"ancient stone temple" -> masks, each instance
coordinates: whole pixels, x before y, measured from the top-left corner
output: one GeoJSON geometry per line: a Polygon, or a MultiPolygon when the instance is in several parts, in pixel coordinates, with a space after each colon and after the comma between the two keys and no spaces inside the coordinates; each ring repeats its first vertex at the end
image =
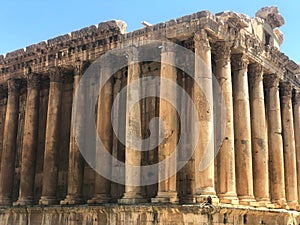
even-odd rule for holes
{"type": "MultiPolygon", "coordinates": [[[[276,7],[267,7],[258,11],[254,18],[234,12],[223,12],[215,15],[206,10],[154,25],[146,23],[144,28],[127,33],[125,23],[121,21],[108,21],[61,36],[0,56],[0,224],[54,225],[139,224],[196,224],[267,225],[300,224],[300,67],[279,50],[284,37],[278,28],[285,23],[276,7]],[[93,100],[87,96],[76,92],[90,69],[97,59],[109,53],[110,60],[96,72],[100,79],[106,75],[112,74],[103,84],[92,114],[84,106],[93,100]],[[97,135],[110,156],[116,160],[110,160],[103,152],[93,151],[96,145],[86,129],[87,124],[83,120],[95,116],[94,122],[97,135]],[[177,84],[181,90],[153,82],[145,87],[136,81],[149,76],[177,84]],[[87,140],[84,144],[95,153],[89,159],[82,153],[78,132],[87,140]],[[193,53],[194,58],[184,59],[170,42],[193,53]],[[98,158],[108,162],[100,174],[94,165],[98,158]],[[133,46],[138,54],[119,53],[128,46],[133,46]],[[141,100],[130,109],[129,104],[135,96],[141,94],[141,100]],[[156,172],[144,174],[147,166],[157,164],[156,172]],[[166,134],[158,145],[150,144],[163,135],[152,136],[153,133],[166,134]],[[151,131],[151,120],[159,117],[164,123],[158,122],[151,131]],[[148,142],[131,141],[132,134],[142,140],[151,137],[148,142]],[[150,151],[136,151],[132,143],[138,143],[142,148],[150,151]],[[160,60],[141,60],[145,55],[158,57],[160,60]],[[172,156],[174,160],[162,166],[161,162],[172,156]],[[220,105],[226,106],[224,113],[217,114],[220,105]],[[191,109],[195,110],[198,122],[193,121],[191,109]],[[146,97],[137,90],[141,88],[151,96],[146,97]],[[113,70],[118,62],[124,65],[121,69],[113,70]],[[168,96],[175,104],[171,105],[163,96],[168,96]],[[183,92],[193,101],[184,101],[183,92]],[[144,183],[154,176],[157,182],[144,183]],[[118,95],[121,99],[118,105],[113,105],[118,95]],[[134,88],[128,88],[129,84],[139,84],[134,88]],[[125,94],[120,95],[121,91],[127,87],[125,94]],[[211,160],[206,160],[205,155],[211,156],[211,160]],[[124,177],[119,182],[115,177],[124,177]],[[179,116],[185,117],[180,123],[179,116]],[[197,56],[202,63],[196,61],[197,56]],[[193,142],[198,143],[191,148],[193,142]]],[[[95,78],[93,85],[100,80],[95,78]]]]}

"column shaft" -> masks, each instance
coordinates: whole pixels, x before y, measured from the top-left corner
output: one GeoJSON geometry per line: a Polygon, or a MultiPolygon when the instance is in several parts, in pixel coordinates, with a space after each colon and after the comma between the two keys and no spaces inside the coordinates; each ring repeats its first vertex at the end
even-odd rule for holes
{"type": "MultiPolygon", "coordinates": [[[[111,118],[111,113],[113,101],[113,89],[112,78],[110,78],[104,85],[99,95],[97,114],[97,133],[99,138],[105,148],[105,151],[108,151],[109,154],[112,154],[112,146],[113,138],[111,118]]],[[[96,173],[95,176],[95,196],[90,200],[88,200],[88,204],[106,203],[110,201],[111,197],[111,181],[101,175],[96,173]]],[[[106,164],[98,165],[97,163],[96,167],[101,166],[104,173],[107,174],[111,174],[112,168],[112,163],[109,158],[105,157],[101,152],[97,152],[97,157],[96,155],[97,162],[106,162],[106,164]]],[[[105,68],[101,68],[101,77],[106,75],[111,76],[111,68],[107,67],[103,67],[105,68]]]]}
{"type": "Polygon", "coordinates": [[[260,205],[265,206],[270,203],[269,188],[268,156],[268,146],[267,125],[265,109],[264,93],[263,80],[263,67],[258,64],[251,64],[249,67],[249,77],[250,103],[251,121],[252,149],[253,167],[254,195],[256,199],[260,205]]]}
{"type": "MultiPolygon", "coordinates": [[[[161,126],[159,129],[159,132],[165,131],[164,136],[165,140],[159,145],[158,150],[158,157],[159,163],[169,157],[176,149],[178,138],[178,121],[176,109],[168,102],[160,97],[159,116],[162,121],[164,121],[164,130],[161,126]]],[[[165,202],[174,203],[178,202],[176,186],[176,172],[174,175],[169,174],[176,169],[176,156],[174,160],[169,160],[170,163],[166,163],[166,165],[159,164],[158,175],[158,192],[156,197],[152,198],[152,202],[165,202]]],[[[176,64],[176,55],[172,47],[165,43],[163,46],[161,54],[161,71],[160,75],[162,79],[167,79],[175,83],[177,82],[177,70],[175,66],[171,66],[176,64]]],[[[172,97],[177,98],[176,89],[169,90],[169,89],[161,85],[160,88],[160,96],[168,96],[172,97]]],[[[162,136],[161,132],[159,135],[162,136]]]]}
{"type": "Polygon", "coordinates": [[[216,195],[214,184],[215,183],[214,178],[214,132],[213,109],[213,92],[212,75],[211,52],[210,44],[205,31],[203,30],[200,34],[196,34],[194,38],[195,52],[196,57],[195,60],[195,82],[193,88],[193,101],[198,112],[199,120],[199,137],[195,137],[198,144],[195,150],[195,164],[194,162],[195,170],[195,202],[203,202],[208,196],[212,197],[213,201],[218,202],[216,195]],[[205,156],[207,154],[210,161],[204,168],[200,168],[201,163],[205,156]],[[201,84],[201,88],[196,84],[201,84]]]}
{"type": "Polygon", "coordinates": [[[251,135],[250,112],[249,98],[248,79],[248,64],[249,62],[247,58],[244,54],[236,54],[232,56],[232,63],[233,75],[232,79],[233,85],[233,102],[234,124],[234,139],[236,167],[236,176],[237,192],[239,199],[240,204],[248,205],[252,204],[254,200],[253,193],[253,177],[252,172],[251,135]]]}
{"type": "Polygon", "coordinates": [[[58,166],[58,154],[60,117],[61,102],[62,92],[62,71],[58,68],[51,68],[50,73],[50,85],[48,105],[47,119],[46,130],[45,147],[44,156],[43,177],[42,194],[39,204],[44,205],[49,205],[58,203],[56,198],[57,192],[58,166]]]}
{"type": "Polygon", "coordinates": [[[10,205],[12,200],[12,193],[14,180],[15,166],[16,142],[17,135],[18,129],[19,103],[19,96],[20,80],[14,79],[10,79],[7,81],[8,87],[8,96],[5,121],[4,130],[3,146],[1,162],[0,179],[0,205],[10,205]]]}
{"type": "Polygon", "coordinates": [[[27,95],[25,116],[24,129],[22,151],[20,185],[19,198],[15,205],[28,205],[32,204],[34,194],[35,172],[36,155],[38,140],[38,132],[39,110],[39,74],[28,74],[27,83],[27,95]]]}
{"type": "Polygon", "coordinates": [[[289,207],[295,210],[298,203],[297,183],[296,160],[296,152],[294,130],[293,114],[292,101],[292,88],[291,84],[287,83],[283,83],[281,86],[281,106],[282,118],[283,140],[284,162],[284,166],[286,194],[286,199],[289,207]]]}
{"type": "Polygon", "coordinates": [[[129,52],[128,64],[127,90],[126,103],[127,104],[126,111],[126,132],[125,136],[126,140],[125,159],[125,192],[123,198],[119,199],[119,203],[126,204],[133,204],[147,201],[143,198],[142,194],[141,181],[141,168],[142,154],[141,150],[142,146],[137,146],[138,149],[134,149],[131,145],[135,145],[134,138],[138,138],[140,142],[142,140],[141,107],[141,103],[139,102],[135,104],[132,108],[128,107],[134,102],[136,98],[140,99],[139,98],[141,91],[140,85],[132,87],[132,83],[140,78],[140,66],[137,60],[138,58],[137,52],[129,52]]]}
{"type": "Polygon", "coordinates": [[[266,100],[266,104],[268,123],[268,137],[269,155],[269,159],[270,183],[270,187],[271,199],[275,206],[276,207],[285,207],[286,204],[285,193],[284,168],[283,153],[282,128],[281,123],[280,100],[279,93],[279,78],[274,75],[265,75],[266,100]]]}
{"type": "MultiPolygon", "coordinates": [[[[218,175],[219,179],[219,194],[220,202],[225,203],[234,204],[238,204],[238,201],[236,193],[236,183],[234,145],[233,111],[232,90],[231,68],[230,55],[231,54],[230,45],[224,42],[217,42],[214,46],[215,58],[216,64],[214,70],[215,75],[219,83],[221,91],[223,96],[224,102],[226,109],[226,118],[223,118],[226,120],[225,131],[225,138],[223,139],[220,147],[218,159],[219,167],[218,175]]],[[[214,101],[219,103],[221,96],[214,96],[214,101]]],[[[215,124],[220,124],[222,118],[217,117],[216,118],[215,124]]],[[[215,131],[216,139],[220,135],[217,128],[215,131]]]]}
{"type": "Polygon", "coordinates": [[[298,90],[295,91],[294,102],[293,110],[294,112],[294,130],[296,150],[296,154],[297,170],[297,176],[298,186],[297,184],[298,190],[297,188],[298,196],[298,204],[300,201],[300,91],[298,90]]]}
{"type": "MultiPolygon", "coordinates": [[[[79,204],[83,202],[82,195],[83,184],[84,166],[84,161],[80,151],[76,142],[74,131],[76,129],[82,130],[83,126],[82,121],[72,121],[70,129],[70,143],[69,156],[68,179],[68,184],[67,195],[65,199],[59,203],[63,205],[69,204],[71,205],[75,204],[79,204]]],[[[79,61],[77,61],[75,67],[75,71],[73,85],[73,101],[74,101],[76,91],[81,77],[82,71],[82,63],[79,61]]],[[[75,118],[73,114],[77,111],[73,108],[72,113],[72,117],[75,118]]],[[[73,103],[73,107],[77,104],[73,103]]],[[[80,101],[84,101],[81,98],[80,101]]],[[[81,112],[84,113],[84,111],[81,112]]]]}

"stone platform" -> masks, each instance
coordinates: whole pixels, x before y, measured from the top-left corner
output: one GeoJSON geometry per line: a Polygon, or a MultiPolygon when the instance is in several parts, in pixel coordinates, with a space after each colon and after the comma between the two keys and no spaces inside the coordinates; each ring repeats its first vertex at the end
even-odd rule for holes
{"type": "Polygon", "coordinates": [[[0,209],[0,225],[78,225],[159,225],[192,225],[196,224],[203,225],[243,225],[241,224],[257,225],[261,224],[268,225],[295,225],[300,223],[300,213],[296,211],[291,211],[280,209],[271,209],[243,207],[235,207],[219,206],[214,208],[210,207],[205,208],[193,205],[152,205],[148,204],[132,206],[124,205],[114,205],[110,204],[101,206],[67,206],[63,207],[59,206],[43,207],[36,206],[32,207],[24,207],[4,208],[0,209]]]}

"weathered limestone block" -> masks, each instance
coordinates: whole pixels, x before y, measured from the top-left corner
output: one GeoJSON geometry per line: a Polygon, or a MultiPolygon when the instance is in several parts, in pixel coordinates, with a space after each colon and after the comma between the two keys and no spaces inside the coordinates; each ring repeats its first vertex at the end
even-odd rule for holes
{"type": "Polygon", "coordinates": [[[218,208],[203,207],[187,205],[185,206],[165,206],[161,205],[153,206],[144,205],[134,206],[118,206],[111,205],[107,206],[93,206],[85,207],[81,206],[71,207],[34,207],[24,208],[0,209],[0,225],[24,224],[31,225],[107,225],[105,224],[114,225],[173,225],[177,224],[184,225],[241,225],[245,224],[283,225],[298,224],[300,221],[300,213],[295,211],[289,211],[280,209],[276,210],[257,209],[224,207],[218,208]]]}
{"type": "Polygon", "coordinates": [[[264,7],[258,11],[257,11],[255,16],[263,19],[267,21],[266,22],[270,24],[273,29],[281,26],[284,25],[284,19],[280,14],[277,7],[276,6],[273,6],[269,7],[264,7]]]}

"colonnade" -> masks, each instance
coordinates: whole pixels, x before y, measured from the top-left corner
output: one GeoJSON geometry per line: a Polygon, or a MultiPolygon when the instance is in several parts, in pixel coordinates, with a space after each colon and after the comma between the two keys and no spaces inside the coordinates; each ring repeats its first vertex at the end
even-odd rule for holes
{"type": "MultiPolygon", "coordinates": [[[[205,90],[200,90],[197,85],[193,85],[192,98],[199,116],[200,137],[193,156],[194,161],[188,172],[193,174],[194,179],[190,203],[201,203],[210,195],[214,203],[285,208],[297,209],[300,196],[300,87],[293,87],[291,83],[282,80],[279,75],[266,73],[262,65],[249,59],[246,53],[232,53],[230,44],[222,41],[211,43],[204,31],[194,36],[194,51],[205,63],[200,65],[195,61],[195,78],[204,83],[205,90]],[[208,149],[214,153],[216,146],[208,141],[210,133],[216,134],[215,125],[221,118],[213,118],[214,100],[212,70],[221,89],[226,109],[225,136],[222,141],[217,160],[211,162],[205,170],[199,171],[199,165],[207,145],[211,144],[208,149]],[[217,172],[213,163],[217,163],[217,172]],[[204,91],[207,99],[202,96],[204,91]]],[[[63,79],[68,71],[57,67],[49,70],[50,81],[44,156],[42,195],[39,201],[40,205],[53,205],[59,203],[56,196],[58,175],[58,132],[60,128],[59,117],[61,112],[63,79]]],[[[37,126],[39,119],[39,74],[31,73],[26,75],[27,87],[26,107],[22,147],[19,195],[14,205],[29,205],[33,203],[36,153],[37,147],[37,126]]],[[[17,142],[20,86],[20,79],[11,78],[7,81],[8,89],[0,177],[0,205],[11,205],[17,142]]],[[[66,197],[59,204],[84,204],[83,193],[84,160],[78,148],[71,127],[69,154],[68,185],[66,197]]],[[[150,199],[145,199],[142,194],[141,186],[125,185],[125,193],[118,203],[125,204],[132,204],[150,201],[154,203],[180,203],[176,174],[175,174],[158,183],[156,196],[150,199]]],[[[112,78],[105,84],[98,102],[97,131],[107,150],[112,154],[113,132],[110,121],[111,109],[113,102],[114,82],[112,78]]],[[[163,160],[172,153],[178,141],[177,111],[164,100],[159,100],[159,115],[165,122],[164,126],[168,141],[158,147],[158,160],[163,160]]],[[[111,199],[111,181],[96,173],[94,195],[87,203],[92,204],[108,203],[111,199]]],[[[163,63],[160,72],[161,77],[176,82],[178,70],[170,64],[176,64],[176,51],[164,46],[161,53],[163,63]]],[[[141,105],[126,113],[126,134],[134,134],[141,138],[141,105]]],[[[126,148],[124,162],[132,165],[141,165],[142,161],[141,152],[126,148]]],[[[140,63],[130,63],[127,72],[127,85],[140,77],[140,63]]],[[[125,167],[125,183],[141,182],[141,176],[125,167]]],[[[74,91],[83,72],[79,61],[74,66],[74,91]]],[[[176,97],[176,90],[160,86],[160,91],[176,97]]],[[[161,168],[166,175],[176,167],[176,161],[174,164],[161,168]]],[[[129,91],[127,93],[127,102],[136,93],[129,91]]],[[[110,73],[110,67],[102,68],[101,73],[110,73]]],[[[106,168],[109,172],[112,168],[106,168]]]]}

